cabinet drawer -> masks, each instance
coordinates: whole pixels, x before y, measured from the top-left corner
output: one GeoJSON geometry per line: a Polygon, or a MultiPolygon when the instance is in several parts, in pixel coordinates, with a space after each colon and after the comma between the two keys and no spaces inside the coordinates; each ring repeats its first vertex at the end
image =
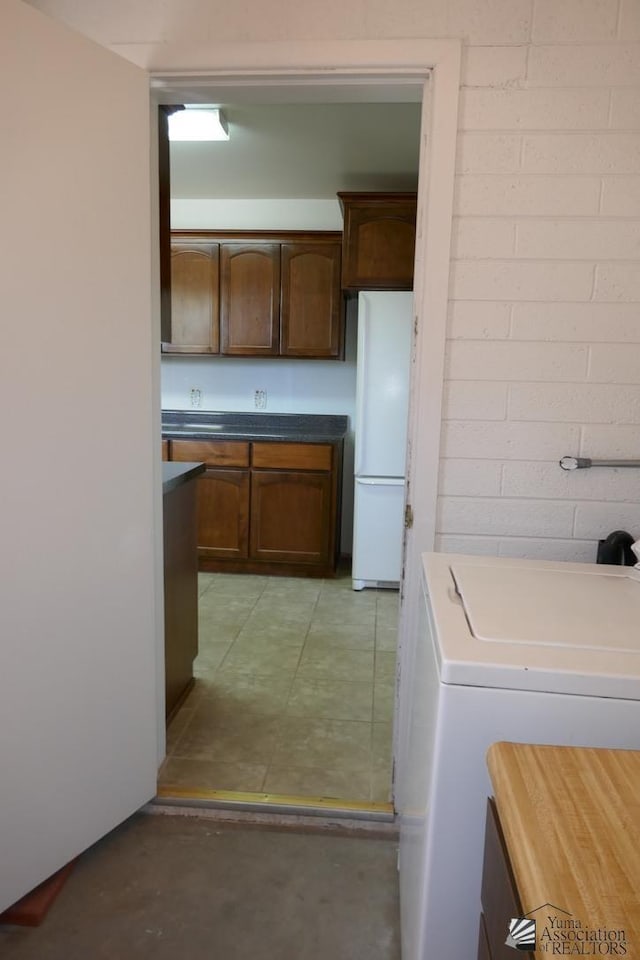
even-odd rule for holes
{"type": "Polygon", "coordinates": [[[330,471],[332,467],[332,446],[328,444],[260,442],[253,443],[252,466],[259,468],[288,469],[330,471]]]}
{"type": "Polygon", "coordinates": [[[211,466],[249,467],[249,445],[246,441],[171,440],[171,459],[175,461],[199,461],[211,466]]]}
{"type": "MultiPolygon", "coordinates": [[[[492,960],[513,960],[514,950],[505,944],[510,919],[522,916],[522,910],[511,868],[494,802],[490,799],[487,805],[484,860],[483,867],[481,898],[487,940],[492,960]]],[[[518,955],[529,960],[533,960],[533,953],[524,952],[518,955]]]]}

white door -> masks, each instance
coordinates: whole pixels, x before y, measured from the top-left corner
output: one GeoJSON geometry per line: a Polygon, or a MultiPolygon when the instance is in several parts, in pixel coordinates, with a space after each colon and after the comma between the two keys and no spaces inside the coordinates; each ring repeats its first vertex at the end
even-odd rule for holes
{"type": "Polygon", "coordinates": [[[0,388],[2,467],[0,474],[0,910],[8,906],[136,810],[155,793],[156,763],[154,525],[154,447],[152,425],[152,382],[149,107],[147,74],[17,0],[3,0],[0,10],[0,81],[4,94],[0,158],[2,337],[0,388]]]}

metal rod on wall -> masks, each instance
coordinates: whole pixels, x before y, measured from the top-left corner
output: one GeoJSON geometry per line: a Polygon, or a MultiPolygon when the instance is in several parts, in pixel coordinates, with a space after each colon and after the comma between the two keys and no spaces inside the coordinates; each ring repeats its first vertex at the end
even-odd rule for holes
{"type": "Polygon", "coordinates": [[[565,456],[559,462],[560,467],[564,470],[569,471],[594,467],[631,468],[640,468],[640,460],[593,460],[588,458],[565,456]]]}

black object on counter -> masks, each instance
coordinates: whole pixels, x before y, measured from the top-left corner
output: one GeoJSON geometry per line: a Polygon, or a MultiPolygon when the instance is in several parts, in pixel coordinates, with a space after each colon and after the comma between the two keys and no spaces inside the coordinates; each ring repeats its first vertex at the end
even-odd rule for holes
{"type": "Polygon", "coordinates": [[[636,558],[630,546],[635,542],[635,538],[626,531],[618,530],[609,534],[607,538],[603,540],[599,540],[597,552],[597,563],[617,565],[634,566],[636,562],[636,558]]]}

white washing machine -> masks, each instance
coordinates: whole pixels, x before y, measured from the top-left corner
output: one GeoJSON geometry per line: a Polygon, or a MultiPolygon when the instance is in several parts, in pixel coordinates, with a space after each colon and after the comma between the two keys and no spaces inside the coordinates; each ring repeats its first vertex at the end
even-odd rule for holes
{"type": "Polygon", "coordinates": [[[400,882],[402,960],[476,960],[486,798],[493,794],[484,757],[491,743],[502,740],[550,744],[640,749],[640,571],[626,567],[428,554],[423,559],[423,602],[419,626],[403,656],[396,801],[400,819],[400,882]]]}

